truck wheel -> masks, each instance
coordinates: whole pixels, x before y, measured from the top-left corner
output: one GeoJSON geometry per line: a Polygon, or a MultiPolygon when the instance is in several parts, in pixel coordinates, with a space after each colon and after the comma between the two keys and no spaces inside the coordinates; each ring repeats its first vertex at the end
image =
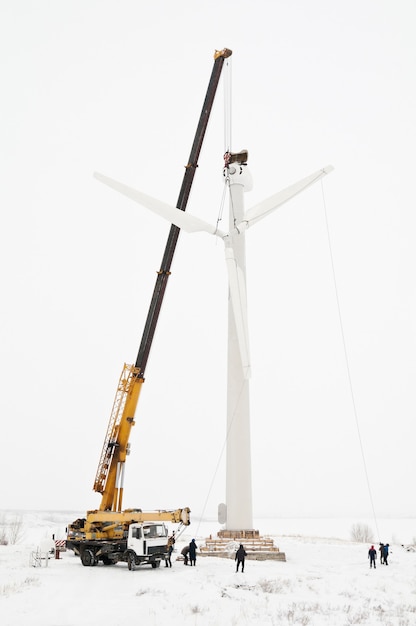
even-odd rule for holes
{"type": "Polygon", "coordinates": [[[89,549],[84,549],[81,555],[81,561],[84,566],[92,566],[96,564],[95,556],[94,555],[93,551],[89,549]]]}
{"type": "Polygon", "coordinates": [[[156,568],[160,567],[160,561],[156,561],[151,563],[152,567],[152,568],[156,568]]]}

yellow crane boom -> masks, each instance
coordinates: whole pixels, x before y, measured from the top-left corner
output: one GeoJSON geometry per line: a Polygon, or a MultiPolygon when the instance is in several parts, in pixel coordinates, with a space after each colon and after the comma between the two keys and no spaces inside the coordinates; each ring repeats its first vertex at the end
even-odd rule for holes
{"type": "MultiPolygon", "coordinates": [[[[135,365],[124,365],[120,378],[101,454],[94,483],[93,489],[102,495],[100,510],[107,511],[121,511],[123,499],[124,466],[129,450],[129,440],[139,396],[144,379],[144,374],[165,292],[172,262],[180,230],[177,226],[172,225],[168,237],[160,269],[157,273],[157,278],[135,365]]],[[[220,51],[215,51],[213,68],[192,147],[185,171],[176,207],[185,212],[196,170],[198,166],[198,160],[224,62],[232,53],[228,48],[220,51]]]]}
{"type": "Polygon", "coordinates": [[[139,368],[125,363],[119,381],[98,467],[94,484],[94,490],[102,494],[100,509],[106,511],[122,511],[124,463],[129,452],[129,440],[131,428],[134,424],[134,417],[143,381],[139,368]]]}

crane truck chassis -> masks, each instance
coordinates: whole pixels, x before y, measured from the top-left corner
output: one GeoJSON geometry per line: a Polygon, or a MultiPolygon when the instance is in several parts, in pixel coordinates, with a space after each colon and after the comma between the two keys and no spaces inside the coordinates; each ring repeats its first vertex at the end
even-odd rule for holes
{"type": "Polygon", "coordinates": [[[157,568],[167,556],[169,542],[168,531],[165,521],[177,523],[181,526],[186,526],[190,524],[190,508],[185,508],[172,511],[143,512],[139,510],[127,510],[121,513],[94,511],[88,512],[88,517],[79,519],[72,523],[68,528],[66,545],[68,549],[72,549],[80,558],[83,566],[96,566],[100,561],[105,565],[111,565],[121,562],[127,562],[129,570],[134,570],[136,566],[147,565],[157,568]]]}

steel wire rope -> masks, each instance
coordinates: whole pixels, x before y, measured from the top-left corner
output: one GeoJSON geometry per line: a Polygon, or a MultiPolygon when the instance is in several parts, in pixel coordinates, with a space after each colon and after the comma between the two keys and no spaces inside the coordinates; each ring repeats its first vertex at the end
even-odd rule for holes
{"type": "MultiPolygon", "coordinates": [[[[232,72],[231,57],[228,61],[224,75],[224,154],[232,151],[232,72]]],[[[236,222],[231,194],[229,194],[230,210],[230,215],[232,215],[234,226],[236,222]]],[[[226,176],[225,180],[228,190],[230,186],[230,181],[229,176],[226,176]]]]}
{"type": "Polygon", "coordinates": [[[374,522],[379,542],[380,540],[380,535],[377,521],[377,517],[372,493],[363,441],[362,439],[354,390],[345,335],[340,302],[333,252],[325,197],[323,183],[321,179],[321,189],[328,244],[332,273],[337,310],[346,367],[348,383],[353,410],[354,417],[364,471],[374,522]]]}
{"type": "MultiPolygon", "coordinates": [[[[219,228],[219,225],[223,218],[223,213],[227,188],[229,184],[228,178],[226,178],[222,193],[219,210],[217,215],[216,224],[216,230],[220,229],[219,228]]],[[[216,246],[218,243],[218,237],[215,238],[216,246]]]]}
{"type": "Polygon", "coordinates": [[[232,65],[231,61],[233,57],[229,57],[226,62],[223,73],[224,81],[224,152],[231,151],[232,135],[232,65]]]}
{"type": "MultiPolygon", "coordinates": [[[[231,57],[226,60],[226,61],[223,73],[224,87],[224,135],[223,142],[224,140],[223,153],[231,151],[231,87],[231,57]]],[[[229,178],[224,173],[225,179],[225,184],[223,188],[220,206],[217,216],[216,225],[218,230],[219,224],[223,218],[223,213],[227,188],[229,184],[229,178]]]]}

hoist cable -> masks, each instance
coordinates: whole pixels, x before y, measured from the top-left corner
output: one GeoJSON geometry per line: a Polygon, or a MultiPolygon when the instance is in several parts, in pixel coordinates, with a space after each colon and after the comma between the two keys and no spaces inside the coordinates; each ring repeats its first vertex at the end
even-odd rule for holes
{"type": "Polygon", "coordinates": [[[323,183],[321,179],[321,187],[323,204],[329,251],[336,302],[344,355],[350,394],[355,422],[363,464],[367,487],[377,534],[378,538],[380,539],[376,513],[369,476],[359,422],[358,413],[355,398],[354,390],[349,362],[349,358],[346,341],[342,316],[334,262],[331,239],[327,211],[323,183]]]}
{"type": "MultiPolygon", "coordinates": [[[[227,184],[224,184],[223,191],[221,199],[220,206],[216,222],[216,226],[218,230],[219,229],[219,225],[223,218],[223,213],[225,202],[227,188],[227,184]]],[[[218,242],[218,238],[216,236],[216,243],[218,242]]]]}
{"type": "MultiPolygon", "coordinates": [[[[224,154],[231,151],[231,131],[232,123],[231,116],[232,118],[231,93],[231,57],[229,57],[224,64],[223,76],[224,86],[224,133],[224,149],[223,147],[224,154]]],[[[226,193],[229,186],[229,180],[226,176],[221,199],[219,212],[218,213],[216,223],[218,229],[219,223],[222,221],[225,202],[226,193]]]]}
{"type": "MultiPolygon", "coordinates": [[[[229,196],[229,216],[230,226],[232,222],[232,228],[235,228],[237,223],[236,216],[235,218],[235,213],[232,193],[230,191],[229,196]]],[[[225,180],[225,187],[226,189],[230,189],[230,180],[228,175],[225,180]]],[[[224,201],[225,195],[224,193],[223,197],[223,201],[224,201]]]]}
{"type": "Polygon", "coordinates": [[[225,62],[223,75],[224,79],[224,153],[231,150],[231,145],[232,139],[231,135],[232,125],[232,90],[231,86],[232,82],[232,57],[229,57],[225,62]]]}

